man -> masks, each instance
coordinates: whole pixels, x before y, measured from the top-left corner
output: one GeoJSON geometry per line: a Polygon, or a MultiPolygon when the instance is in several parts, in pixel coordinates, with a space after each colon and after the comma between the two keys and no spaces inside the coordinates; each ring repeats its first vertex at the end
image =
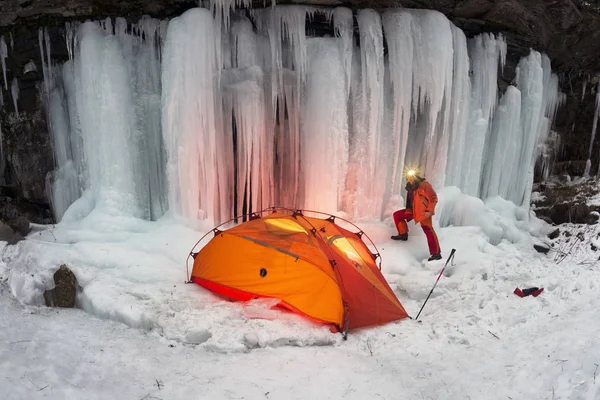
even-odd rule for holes
{"type": "Polygon", "coordinates": [[[423,230],[427,238],[429,249],[431,256],[427,261],[441,260],[441,252],[437,236],[432,225],[432,217],[435,213],[435,207],[438,201],[437,195],[430,183],[423,178],[417,175],[415,170],[409,170],[406,175],[407,181],[406,187],[407,193],[406,208],[394,212],[393,216],[396,227],[398,231],[398,235],[391,236],[392,239],[406,241],[408,238],[408,227],[406,221],[411,221],[414,217],[415,223],[420,223],[423,230]]]}

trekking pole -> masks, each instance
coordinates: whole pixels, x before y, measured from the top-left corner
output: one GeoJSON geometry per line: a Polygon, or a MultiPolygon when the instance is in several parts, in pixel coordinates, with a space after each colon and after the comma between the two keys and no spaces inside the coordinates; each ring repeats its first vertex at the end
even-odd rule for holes
{"type": "Polygon", "coordinates": [[[454,257],[455,249],[452,249],[452,250],[445,264],[437,278],[431,290],[424,303],[416,317],[415,320],[418,320],[418,318],[420,314],[428,300],[436,286],[446,267],[452,258],[454,257]]]}

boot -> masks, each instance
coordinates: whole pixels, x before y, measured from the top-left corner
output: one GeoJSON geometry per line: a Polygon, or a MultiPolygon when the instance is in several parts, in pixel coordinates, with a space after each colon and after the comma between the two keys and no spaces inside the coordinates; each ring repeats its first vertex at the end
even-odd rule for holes
{"type": "Polygon", "coordinates": [[[428,260],[428,261],[441,260],[442,258],[441,253],[436,253],[438,254],[431,255],[429,259],[428,260]]]}
{"type": "Polygon", "coordinates": [[[408,237],[408,234],[407,233],[403,234],[395,235],[391,236],[391,239],[396,240],[407,241],[408,237]]]}

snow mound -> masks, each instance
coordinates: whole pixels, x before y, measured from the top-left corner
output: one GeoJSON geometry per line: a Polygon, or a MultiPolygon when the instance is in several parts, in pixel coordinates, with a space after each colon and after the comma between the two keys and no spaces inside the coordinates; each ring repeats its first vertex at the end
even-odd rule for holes
{"type": "Polygon", "coordinates": [[[436,212],[438,216],[440,227],[455,226],[475,226],[480,228],[491,244],[496,245],[505,240],[514,243],[527,240],[533,235],[538,235],[548,231],[548,224],[538,219],[523,208],[516,205],[497,196],[484,200],[464,194],[456,187],[445,187],[438,192],[439,200],[436,212]]]}

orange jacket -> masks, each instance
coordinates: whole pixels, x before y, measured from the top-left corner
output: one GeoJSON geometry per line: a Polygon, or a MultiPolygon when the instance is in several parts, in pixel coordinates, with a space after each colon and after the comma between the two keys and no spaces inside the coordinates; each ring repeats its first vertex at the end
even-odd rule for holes
{"type": "Polygon", "coordinates": [[[427,211],[434,215],[435,213],[435,207],[438,201],[438,198],[436,193],[429,182],[423,179],[420,183],[417,189],[413,193],[412,209],[415,222],[419,223],[427,218],[424,213],[427,211]]]}

